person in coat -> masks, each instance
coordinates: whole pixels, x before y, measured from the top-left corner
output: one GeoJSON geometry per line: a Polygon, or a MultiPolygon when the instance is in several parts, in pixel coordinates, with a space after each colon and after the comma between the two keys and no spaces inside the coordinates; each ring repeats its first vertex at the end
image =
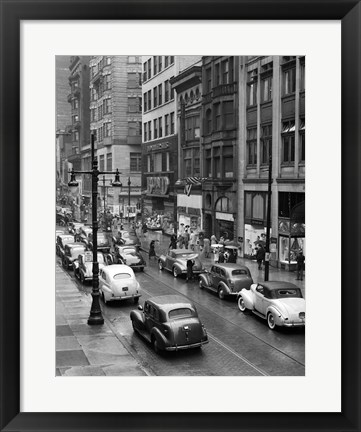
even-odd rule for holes
{"type": "Polygon", "coordinates": [[[256,253],[256,258],[258,265],[258,269],[261,270],[262,268],[262,263],[265,257],[265,251],[262,245],[259,245],[258,249],[256,253]]]}
{"type": "Polygon", "coordinates": [[[205,258],[209,258],[210,250],[210,239],[208,237],[204,237],[203,241],[204,247],[204,254],[205,258]]]}
{"type": "Polygon", "coordinates": [[[303,280],[303,276],[305,257],[302,250],[301,249],[297,256],[297,280],[303,280]]]}
{"type": "Polygon", "coordinates": [[[187,268],[187,276],[186,281],[191,281],[189,280],[193,279],[193,269],[194,261],[190,259],[188,259],[186,264],[187,268]]]}
{"type": "Polygon", "coordinates": [[[175,234],[172,234],[169,247],[171,249],[176,249],[177,247],[177,238],[175,234]]]}
{"type": "Polygon", "coordinates": [[[225,261],[225,256],[222,250],[220,250],[218,258],[218,263],[224,263],[225,261]]]}
{"type": "Polygon", "coordinates": [[[150,242],[149,251],[149,259],[150,261],[153,256],[156,260],[155,245],[155,240],[153,240],[150,242]]]}
{"type": "Polygon", "coordinates": [[[236,263],[237,261],[237,250],[234,250],[230,252],[227,262],[230,263],[236,263]]]}

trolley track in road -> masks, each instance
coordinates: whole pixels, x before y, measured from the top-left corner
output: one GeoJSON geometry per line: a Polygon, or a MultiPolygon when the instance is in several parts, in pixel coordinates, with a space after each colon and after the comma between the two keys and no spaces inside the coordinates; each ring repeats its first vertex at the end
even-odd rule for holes
{"type": "MultiPolygon", "coordinates": [[[[260,337],[249,331],[244,329],[238,324],[230,320],[217,312],[202,304],[198,301],[193,299],[175,288],[156,278],[147,271],[145,271],[142,273],[158,283],[163,285],[169,289],[189,299],[199,307],[205,309],[208,313],[213,314],[232,325],[237,327],[241,331],[249,336],[254,338],[280,353],[291,360],[295,362],[301,366],[305,367],[305,364],[266,341],[260,337]]],[[[229,347],[214,336],[210,334],[212,339],[219,343],[230,351],[238,356],[242,357],[242,361],[250,362],[235,352],[231,347],[229,347]]],[[[153,295],[143,288],[141,289],[150,296],[153,295]]],[[[254,365],[255,369],[260,369],[254,365]]],[[[263,372],[264,375],[268,375],[267,373],[263,372]]],[[[210,333],[207,331],[208,335],[210,333]]]]}

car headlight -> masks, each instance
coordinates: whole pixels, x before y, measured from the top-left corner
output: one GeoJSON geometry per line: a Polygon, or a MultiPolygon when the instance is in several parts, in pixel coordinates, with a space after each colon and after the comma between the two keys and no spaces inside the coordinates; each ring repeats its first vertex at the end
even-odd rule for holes
{"type": "Polygon", "coordinates": [[[300,320],[301,319],[305,319],[305,312],[300,312],[299,315],[300,320]]]}

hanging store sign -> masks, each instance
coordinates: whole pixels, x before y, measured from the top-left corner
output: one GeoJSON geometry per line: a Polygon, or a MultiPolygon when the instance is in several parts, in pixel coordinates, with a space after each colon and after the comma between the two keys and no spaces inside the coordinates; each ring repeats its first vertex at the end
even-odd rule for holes
{"type": "Polygon", "coordinates": [[[233,214],[218,212],[216,212],[216,219],[222,220],[233,221],[234,221],[234,219],[233,214]]]}
{"type": "Polygon", "coordinates": [[[169,185],[170,183],[168,177],[163,176],[161,177],[147,177],[147,194],[152,195],[166,195],[168,192],[169,185]]]}

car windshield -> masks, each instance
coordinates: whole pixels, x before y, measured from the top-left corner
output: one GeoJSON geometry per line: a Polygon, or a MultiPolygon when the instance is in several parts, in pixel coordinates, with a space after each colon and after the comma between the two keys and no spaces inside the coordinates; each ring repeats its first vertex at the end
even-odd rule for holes
{"type": "Polygon", "coordinates": [[[64,244],[70,243],[74,242],[74,238],[72,237],[64,237],[62,240],[64,244]]]}
{"type": "Polygon", "coordinates": [[[295,289],[291,288],[286,288],[288,289],[280,289],[276,290],[276,298],[301,298],[303,297],[300,289],[296,288],[295,289]]]}
{"type": "Polygon", "coordinates": [[[177,308],[179,309],[174,309],[169,312],[168,315],[170,319],[174,319],[184,317],[188,317],[193,315],[192,310],[188,308],[177,308]]]}
{"type": "Polygon", "coordinates": [[[196,254],[192,253],[181,253],[176,255],[177,258],[188,259],[196,258],[197,256],[196,254]]]}
{"type": "Polygon", "coordinates": [[[131,278],[131,275],[127,273],[120,273],[113,276],[114,281],[115,280],[126,279],[131,278]]]}
{"type": "Polygon", "coordinates": [[[243,269],[235,269],[237,270],[233,270],[232,273],[233,276],[246,275],[248,275],[247,271],[243,269]]]}
{"type": "Polygon", "coordinates": [[[134,255],[135,253],[136,255],[136,249],[134,248],[124,248],[121,252],[121,253],[134,255]]]}

